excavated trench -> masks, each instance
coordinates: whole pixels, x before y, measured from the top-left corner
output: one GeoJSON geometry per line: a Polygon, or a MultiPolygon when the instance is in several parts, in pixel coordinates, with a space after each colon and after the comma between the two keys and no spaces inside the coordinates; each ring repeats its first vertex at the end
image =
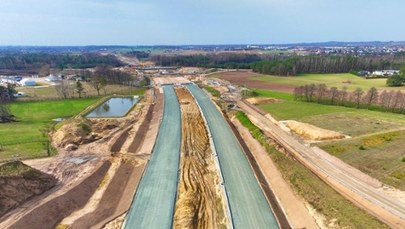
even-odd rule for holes
{"type": "Polygon", "coordinates": [[[226,228],[228,224],[225,213],[225,201],[221,195],[219,170],[217,171],[211,149],[207,130],[203,118],[193,97],[185,88],[178,88],[176,91],[181,106],[182,116],[182,138],[180,168],[180,172],[177,199],[173,226],[176,228],[226,228]]]}

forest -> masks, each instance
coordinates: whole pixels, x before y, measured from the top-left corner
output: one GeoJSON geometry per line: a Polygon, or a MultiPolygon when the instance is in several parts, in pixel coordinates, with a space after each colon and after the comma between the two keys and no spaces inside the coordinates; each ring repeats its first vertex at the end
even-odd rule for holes
{"type": "Polygon", "coordinates": [[[23,70],[29,72],[34,72],[39,70],[43,65],[48,65],[52,68],[64,69],[67,68],[75,68],[79,69],[90,68],[95,67],[99,65],[106,65],[116,67],[124,65],[115,56],[111,55],[103,55],[96,53],[65,54],[61,53],[20,53],[16,54],[4,54],[0,55],[0,70],[15,71],[23,70]]]}
{"type": "Polygon", "coordinates": [[[198,67],[217,68],[250,69],[258,73],[285,76],[293,76],[301,74],[316,73],[346,73],[360,71],[364,70],[369,71],[391,69],[398,69],[405,61],[404,56],[367,56],[357,57],[346,55],[342,55],[336,56],[332,55],[320,56],[315,55],[305,56],[290,56],[262,54],[228,53],[221,53],[217,54],[204,54],[190,55],[155,55],[150,58],[159,65],[168,66],[198,67]]]}

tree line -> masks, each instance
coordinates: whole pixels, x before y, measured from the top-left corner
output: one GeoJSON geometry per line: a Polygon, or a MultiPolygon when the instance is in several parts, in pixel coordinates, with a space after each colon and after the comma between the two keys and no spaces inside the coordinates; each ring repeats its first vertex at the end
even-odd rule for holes
{"type": "Polygon", "coordinates": [[[395,113],[405,114],[405,94],[399,90],[386,90],[379,92],[375,87],[371,87],[367,92],[360,88],[358,88],[350,92],[346,86],[340,89],[336,87],[327,88],[326,84],[308,84],[294,88],[294,98],[297,100],[316,103],[341,106],[360,108],[373,110],[388,111],[395,113]]]}
{"type": "Polygon", "coordinates": [[[52,53],[26,53],[22,54],[6,54],[0,55],[0,69],[6,70],[8,71],[13,70],[17,70],[38,71],[42,66],[47,65],[51,68],[65,69],[66,68],[79,68],[77,69],[91,68],[95,67],[99,65],[106,65],[116,67],[123,66],[123,63],[119,60],[113,55],[102,55],[98,53],[86,53],[74,54],[52,53]]]}
{"type": "Polygon", "coordinates": [[[398,69],[405,61],[403,56],[370,56],[356,57],[348,55],[329,55],[319,56],[315,55],[307,56],[287,56],[281,55],[259,54],[231,53],[221,53],[217,54],[176,55],[154,55],[150,59],[159,65],[166,66],[200,67],[215,68],[250,69],[258,73],[285,76],[294,76],[299,74],[312,73],[342,73],[355,72],[363,70],[370,71],[388,69],[398,69]]]}

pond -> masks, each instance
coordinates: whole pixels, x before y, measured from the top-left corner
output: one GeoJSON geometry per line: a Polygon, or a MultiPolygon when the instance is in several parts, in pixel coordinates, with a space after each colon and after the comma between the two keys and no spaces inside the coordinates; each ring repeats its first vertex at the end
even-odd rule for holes
{"type": "Polygon", "coordinates": [[[92,111],[85,116],[88,118],[112,117],[121,117],[125,116],[132,107],[139,101],[139,97],[138,96],[135,96],[131,97],[115,97],[111,98],[97,107],[92,111]]]}

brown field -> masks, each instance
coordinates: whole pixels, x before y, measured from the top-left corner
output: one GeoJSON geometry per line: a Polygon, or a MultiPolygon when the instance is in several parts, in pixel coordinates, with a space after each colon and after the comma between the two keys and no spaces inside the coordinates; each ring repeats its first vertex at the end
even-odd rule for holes
{"type": "Polygon", "coordinates": [[[219,73],[213,76],[229,81],[233,84],[235,84],[241,86],[245,86],[250,88],[261,89],[271,90],[276,91],[287,92],[292,93],[295,87],[296,86],[290,85],[286,85],[267,82],[249,79],[252,77],[257,76],[259,75],[250,71],[235,71],[233,72],[227,72],[219,73]]]}

